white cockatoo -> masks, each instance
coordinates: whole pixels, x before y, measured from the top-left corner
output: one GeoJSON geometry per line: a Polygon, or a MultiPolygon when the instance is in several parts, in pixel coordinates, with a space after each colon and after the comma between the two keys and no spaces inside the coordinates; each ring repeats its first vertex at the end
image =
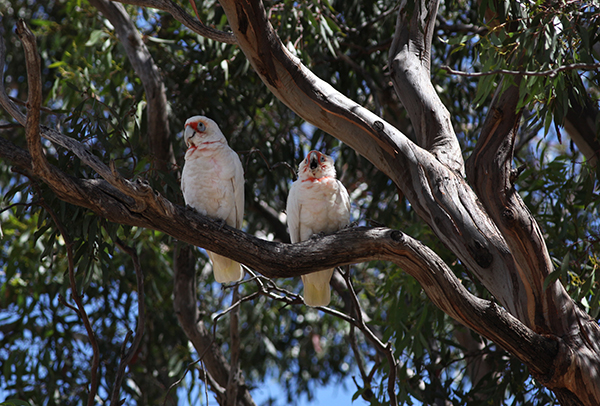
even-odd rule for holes
{"type": "MultiPolygon", "coordinates": [[[[349,224],[350,218],[350,204],[348,192],[342,183],[336,179],[336,173],[333,158],[313,150],[308,153],[304,160],[300,163],[298,171],[298,179],[293,183],[288,196],[287,205],[287,221],[292,243],[307,240],[314,234],[321,233],[330,233],[340,230],[349,224]]],[[[302,276],[305,302],[311,306],[324,306],[330,303],[330,280],[334,269],[329,269],[302,276]]]]}
{"type": "MultiPolygon", "coordinates": [[[[184,139],[188,148],[185,157],[185,164],[182,172],[181,187],[186,204],[192,207],[204,215],[225,221],[229,226],[240,228],[242,224],[244,211],[244,185],[243,168],[237,153],[229,147],[227,141],[217,124],[212,120],[203,116],[193,116],[186,121],[184,129],[184,139]]],[[[213,271],[216,282],[224,283],[241,280],[243,276],[243,271],[239,263],[223,256],[207,251],[213,265],[213,271]]]]}

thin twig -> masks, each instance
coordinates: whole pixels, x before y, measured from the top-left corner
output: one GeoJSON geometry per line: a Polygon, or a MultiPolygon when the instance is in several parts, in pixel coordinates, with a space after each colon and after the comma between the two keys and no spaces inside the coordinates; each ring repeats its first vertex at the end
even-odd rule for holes
{"type": "Polygon", "coordinates": [[[363,381],[363,385],[369,385],[370,387],[370,382],[367,382],[367,376],[362,358],[358,345],[356,338],[355,330],[356,326],[352,325],[351,324],[349,334],[350,344],[352,349],[354,353],[358,368],[363,381]]]}
{"type": "Polygon", "coordinates": [[[216,323],[220,318],[234,310],[244,302],[251,300],[260,295],[260,292],[255,292],[247,296],[241,298],[236,301],[230,306],[228,308],[213,316],[212,320],[213,322],[213,340],[216,335],[216,323]]]}
{"type": "Polygon", "coordinates": [[[441,68],[452,74],[461,76],[472,77],[479,77],[499,74],[519,76],[548,76],[553,77],[562,71],[575,70],[594,70],[600,68],[600,63],[591,64],[581,63],[576,63],[572,64],[566,65],[557,68],[543,71],[517,71],[502,69],[495,70],[484,72],[467,72],[455,70],[446,65],[442,65],[441,68]]]}
{"type": "Polygon", "coordinates": [[[142,270],[138,254],[134,249],[125,245],[119,238],[115,242],[118,247],[132,258],[133,263],[136,276],[138,296],[138,321],[135,336],[132,344],[125,354],[125,346],[131,335],[131,331],[128,331],[127,335],[123,343],[121,351],[121,357],[117,373],[115,379],[111,396],[111,406],[119,404],[118,399],[126,367],[131,361],[137,352],[144,333],[145,311],[144,276],[142,270]]]}
{"type": "Polygon", "coordinates": [[[29,207],[34,206],[39,204],[39,201],[33,201],[35,202],[27,203],[22,203],[20,202],[14,203],[4,208],[0,209],[0,213],[2,213],[16,206],[22,206],[29,207]]]}
{"type": "Polygon", "coordinates": [[[275,169],[280,166],[284,166],[288,168],[291,172],[293,181],[295,181],[297,177],[296,170],[287,162],[279,162],[272,165],[270,164],[264,155],[261,150],[253,146],[250,150],[239,152],[242,154],[248,154],[248,157],[246,161],[246,167],[251,155],[257,153],[262,159],[265,163],[270,173],[275,169]]]}
{"type": "Polygon", "coordinates": [[[397,400],[395,392],[397,362],[396,362],[391,345],[389,341],[385,344],[379,339],[365,323],[362,317],[362,312],[358,298],[352,284],[349,269],[346,272],[342,273],[346,281],[352,300],[355,309],[356,323],[356,327],[360,329],[368,340],[372,342],[378,351],[384,354],[389,364],[388,390],[388,394],[390,398],[390,404],[393,406],[397,406],[397,400]]]}
{"type": "MultiPolygon", "coordinates": [[[[239,323],[239,316],[240,306],[237,306],[231,310],[230,319],[230,344],[229,342],[231,356],[230,365],[229,377],[227,385],[226,398],[226,406],[235,406],[237,402],[238,385],[239,383],[238,376],[240,369],[240,346],[239,323]]],[[[232,303],[236,303],[239,299],[240,295],[239,290],[239,285],[236,285],[233,290],[232,295],[232,303]]]]}
{"type": "MultiPolygon", "coordinates": [[[[352,298],[352,304],[354,308],[355,318],[328,307],[320,306],[314,308],[346,321],[363,332],[366,338],[371,341],[378,351],[385,356],[389,364],[390,368],[388,383],[388,394],[390,398],[390,404],[396,406],[397,400],[395,392],[396,374],[397,365],[390,342],[384,344],[379,339],[365,323],[362,317],[362,311],[355,291],[350,280],[349,271],[342,273],[345,279],[352,298]]],[[[243,301],[249,300],[260,294],[288,304],[305,304],[302,297],[277,286],[272,280],[263,276],[257,274],[246,266],[245,268],[257,283],[259,291],[241,299],[229,308],[224,311],[224,313],[229,311],[243,301]],[[283,293],[284,295],[278,295],[274,292],[283,293]],[[262,280],[266,280],[266,285],[262,280]]],[[[367,376],[363,368],[361,372],[366,384],[372,380],[372,375],[367,376]]]]}
{"type": "Polygon", "coordinates": [[[163,401],[162,405],[165,406],[170,392],[174,388],[180,384],[191,369],[195,365],[202,361],[204,357],[214,342],[215,339],[214,336],[209,344],[205,349],[198,359],[189,364],[184,372],[180,378],[172,384],[171,384],[166,393],[163,401]]]}
{"type": "Polygon", "coordinates": [[[65,306],[73,311],[81,318],[81,313],[80,313],[78,308],[68,303],[64,297],[61,295],[63,294],[59,294],[59,302],[65,306]]]}
{"type": "Polygon", "coordinates": [[[204,374],[204,394],[205,392],[206,405],[208,406],[209,403],[208,390],[207,374],[204,362],[201,363],[202,370],[204,374]]]}

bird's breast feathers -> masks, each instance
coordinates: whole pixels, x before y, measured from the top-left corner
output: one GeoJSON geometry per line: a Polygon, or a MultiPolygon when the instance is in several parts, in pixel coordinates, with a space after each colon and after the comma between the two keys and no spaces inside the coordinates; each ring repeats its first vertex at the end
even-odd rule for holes
{"type": "Polygon", "coordinates": [[[289,195],[290,203],[288,209],[297,211],[297,213],[288,213],[298,224],[302,224],[299,239],[304,240],[314,233],[324,232],[329,233],[340,229],[349,223],[349,199],[348,194],[344,186],[337,180],[333,178],[325,182],[295,182],[289,195]]]}
{"type": "Polygon", "coordinates": [[[212,146],[203,149],[197,148],[191,152],[186,153],[186,159],[182,174],[181,184],[185,202],[203,214],[227,220],[227,224],[234,225],[241,223],[240,214],[243,210],[243,169],[239,158],[235,152],[225,145],[223,149],[212,146]]]}

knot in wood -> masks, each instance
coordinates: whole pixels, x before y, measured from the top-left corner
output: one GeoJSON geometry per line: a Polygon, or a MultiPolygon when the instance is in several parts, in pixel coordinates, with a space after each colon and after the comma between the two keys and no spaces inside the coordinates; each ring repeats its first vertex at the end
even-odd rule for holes
{"type": "Polygon", "coordinates": [[[390,238],[395,242],[402,242],[404,239],[404,233],[398,230],[393,230],[390,234],[390,238]]]}
{"type": "Polygon", "coordinates": [[[493,118],[496,120],[501,120],[503,116],[503,113],[501,109],[495,108],[493,111],[493,118]]]}
{"type": "Polygon", "coordinates": [[[514,168],[510,170],[509,179],[512,185],[513,183],[513,186],[517,179],[526,168],[526,166],[525,164],[518,167],[519,168],[514,168]]]}
{"type": "Polygon", "coordinates": [[[505,208],[502,212],[502,216],[505,221],[509,223],[510,223],[514,222],[516,217],[514,212],[513,210],[509,208],[505,208]]]}
{"type": "Polygon", "coordinates": [[[493,256],[489,249],[483,245],[480,241],[475,240],[470,244],[468,244],[467,248],[478,265],[485,269],[490,267],[493,261],[493,256]]]}

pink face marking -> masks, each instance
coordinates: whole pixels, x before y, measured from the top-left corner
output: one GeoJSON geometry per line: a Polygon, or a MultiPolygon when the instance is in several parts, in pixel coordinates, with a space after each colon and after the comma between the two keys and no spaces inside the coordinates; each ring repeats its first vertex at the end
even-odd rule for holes
{"type": "Polygon", "coordinates": [[[190,126],[195,132],[199,132],[198,129],[198,122],[192,122],[188,123],[184,126],[190,126]]]}

